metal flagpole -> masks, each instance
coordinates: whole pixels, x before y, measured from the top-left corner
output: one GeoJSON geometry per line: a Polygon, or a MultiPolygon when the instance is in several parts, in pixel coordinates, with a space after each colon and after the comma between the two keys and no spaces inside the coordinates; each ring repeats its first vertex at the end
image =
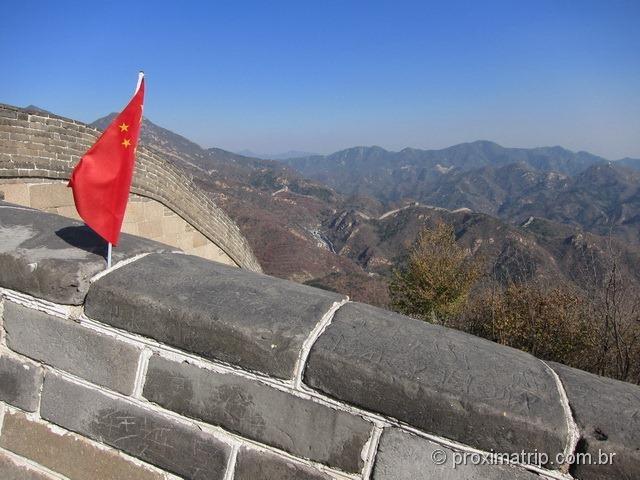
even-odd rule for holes
{"type": "Polygon", "coordinates": [[[108,242],[107,261],[107,269],[111,268],[112,258],[112,246],[111,242],[108,242]]]}
{"type": "MultiPolygon", "coordinates": [[[[112,262],[112,246],[111,242],[108,242],[107,259],[107,269],[111,268],[112,262]]],[[[140,70],[138,77],[138,79],[135,91],[134,92],[134,96],[138,91],[141,85],[142,81],[144,77],[144,72],[140,70]]],[[[142,120],[142,115],[141,117],[141,122],[142,120]]]]}

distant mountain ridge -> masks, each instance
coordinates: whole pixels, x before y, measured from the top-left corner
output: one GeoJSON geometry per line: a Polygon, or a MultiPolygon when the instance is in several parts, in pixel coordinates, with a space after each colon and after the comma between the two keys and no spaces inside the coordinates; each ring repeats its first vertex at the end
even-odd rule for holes
{"type": "Polygon", "coordinates": [[[342,194],[374,198],[387,210],[415,202],[450,209],[466,208],[498,217],[518,225],[530,217],[543,218],[586,229],[601,236],[612,233],[640,245],[640,160],[629,158],[613,162],[587,152],[573,152],[562,147],[506,148],[489,141],[476,141],[438,150],[404,149],[398,152],[390,152],[380,147],[355,147],[326,156],[303,157],[284,161],[304,175],[327,184],[342,194]]]}
{"type": "Polygon", "coordinates": [[[562,147],[506,148],[488,140],[461,144],[438,150],[425,150],[406,148],[398,152],[392,152],[376,146],[351,148],[328,155],[293,158],[282,162],[297,169],[303,175],[320,181],[347,195],[368,195],[384,202],[394,202],[406,198],[420,199],[420,193],[428,183],[438,179],[443,175],[486,167],[500,167],[515,163],[521,163],[534,170],[555,172],[566,175],[575,175],[595,164],[607,164],[607,159],[585,152],[573,152],[562,147]]]}
{"type": "Polygon", "coordinates": [[[318,155],[316,153],[294,150],[290,150],[285,152],[272,154],[256,153],[250,150],[246,149],[235,153],[240,155],[257,158],[271,160],[286,160],[292,158],[305,157],[318,155]]]}
{"type": "Polygon", "coordinates": [[[627,157],[622,159],[621,159],[615,163],[621,164],[630,168],[632,168],[635,170],[640,170],[640,159],[636,159],[627,157]]]}

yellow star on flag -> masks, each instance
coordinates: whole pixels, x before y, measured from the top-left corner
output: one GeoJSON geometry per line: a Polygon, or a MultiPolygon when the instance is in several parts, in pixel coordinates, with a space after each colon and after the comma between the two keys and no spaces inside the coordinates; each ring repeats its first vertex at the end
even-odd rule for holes
{"type": "Polygon", "coordinates": [[[122,145],[126,148],[128,148],[129,147],[131,143],[129,139],[124,139],[124,142],[123,140],[122,145]]]}
{"type": "Polygon", "coordinates": [[[123,122],[119,127],[121,132],[128,132],[129,125],[128,125],[123,122]]]}

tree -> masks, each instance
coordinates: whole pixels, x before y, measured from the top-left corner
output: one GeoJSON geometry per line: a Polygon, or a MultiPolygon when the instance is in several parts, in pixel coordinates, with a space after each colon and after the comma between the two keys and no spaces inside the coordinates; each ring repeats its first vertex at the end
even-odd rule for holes
{"type": "Polygon", "coordinates": [[[411,250],[405,267],[395,271],[389,289],[392,308],[407,315],[430,322],[446,324],[460,314],[466,304],[470,290],[480,276],[480,262],[468,254],[462,247],[457,244],[453,227],[444,223],[439,223],[433,228],[425,228],[419,234],[411,250]]]}

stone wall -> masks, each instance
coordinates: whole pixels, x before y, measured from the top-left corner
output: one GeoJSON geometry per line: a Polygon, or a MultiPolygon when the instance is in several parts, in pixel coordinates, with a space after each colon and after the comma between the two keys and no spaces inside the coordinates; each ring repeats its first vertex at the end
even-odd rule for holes
{"type": "MultiPolygon", "coordinates": [[[[127,231],[172,245],[191,253],[211,259],[235,264],[250,270],[261,271],[259,264],[246,240],[235,223],[200,189],[195,186],[189,177],[165,159],[163,154],[143,144],[139,146],[132,187],[133,194],[127,217],[127,231]],[[154,210],[147,205],[138,205],[140,198],[152,200],[159,214],[161,205],[170,209],[176,220],[164,220],[164,213],[153,218],[139,219],[139,213],[154,210]]],[[[97,139],[100,132],[80,122],[44,113],[27,112],[17,108],[0,104],[0,190],[7,201],[51,211],[75,218],[75,209],[69,208],[70,193],[61,187],[61,181],[68,180],[72,169],[86,151],[97,139]],[[26,190],[21,190],[14,184],[26,184],[26,190]],[[39,186],[32,183],[49,183],[50,187],[39,186]]]]}
{"type": "MultiPolygon", "coordinates": [[[[233,266],[237,265],[224,251],[170,209],[159,202],[131,193],[121,232],[137,235],[175,247],[186,253],[233,266]]],[[[0,177],[0,197],[8,202],[41,210],[74,219],[81,220],[76,210],[71,189],[67,187],[67,182],[50,181],[30,182],[10,180],[3,181],[0,177]]]]}
{"type": "Polygon", "coordinates": [[[0,478],[221,479],[355,479],[395,480],[438,479],[633,479],[640,474],[640,388],[541,360],[519,351],[455,331],[347,300],[340,295],[168,251],[157,243],[125,235],[113,268],[102,272],[103,260],[86,244],[79,247],[74,231],[83,228],[62,217],[0,203],[0,333],[0,478]],[[613,464],[593,466],[571,460],[575,453],[599,459],[614,453],[613,464]],[[536,452],[547,454],[547,461],[537,465],[536,452]]]}

